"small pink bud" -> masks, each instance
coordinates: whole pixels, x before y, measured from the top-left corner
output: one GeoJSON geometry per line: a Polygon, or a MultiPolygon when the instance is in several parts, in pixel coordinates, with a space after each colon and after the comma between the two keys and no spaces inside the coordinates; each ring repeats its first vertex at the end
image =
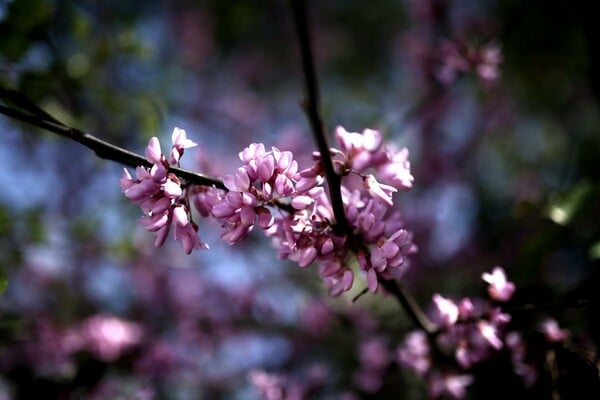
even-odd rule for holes
{"type": "Polygon", "coordinates": [[[301,195],[293,197],[291,203],[294,208],[298,210],[303,210],[307,208],[313,203],[313,199],[311,197],[304,195],[301,195]]]}
{"type": "Polygon", "coordinates": [[[164,184],[164,188],[163,188],[165,196],[166,196],[173,199],[178,197],[182,195],[183,192],[181,187],[179,183],[174,181],[168,178],[164,184]]]}
{"type": "Polygon", "coordinates": [[[257,201],[256,197],[252,194],[247,192],[243,192],[242,195],[242,200],[243,204],[247,206],[252,207],[256,206],[257,201]]]}
{"type": "Polygon", "coordinates": [[[136,166],[136,176],[137,180],[141,181],[147,179],[151,177],[150,173],[149,172],[146,168],[142,166],[138,166],[137,168],[136,166]]]}
{"type": "Polygon", "coordinates": [[[302,267],[306,267],[310,265],[315,259],[318,253],[316,248],[315,248],[311,246],[306,248],[301,251],[300,259],[299,260],[299,266],[302,267]]]}
{"type": "Polygon", "coordinates": [[[378,286],[378,282],[377,275],[374,269],[371,269],[367,271],[367,285],[370,292],[373,293],[377,292],[378,286]]]}
{"type": "Polygon", "coordinates": [[[313,177],[307,178],[302,177],[296,184],[295,189],[299,192],[304,192],[312,188],[318,184],[318,182],[317,177],[313,177]]]}
{"type": "Polygon", "coordinates": [[[344,272],[342,277],[343,287],[344,290],[347,291],[351,289],[353,285],[354,275],[351,269],[346,269],[344,272]]]}
{"type": "Polygon", "coordinates": [[[148,146],[146,148],[145,152],[147,160],[153,164],[161,164],[161,159],[162,153],[159,140],[155,137],[152,137],[149,142],[148,146]]]}
{"type": "Polygon", "coordinates": [[[252,229],[252,224],[251,226],[241,225],[237,225],[234,229],[227,231],[221,235],[221,239],[225,241],[225,242],[229,244],[233,244],[238,242],[247,236],[252,229]]]}
{"type": "Polygon", "coordinates": [[[225,202],[230,205],[233,210],[240,208],[244,205],[243,197],[242,193],[238,192],[229,192],[225,195],[224,200],[225,202]]]}
{"type": "Polygon", "coordinates": [[[170,225],[166,224],[156,232],[155,242],[154,243],[155,247],[161,247],[164,243],[168,235],[170,229],[170,225]]]}
{"type": "Polygon", "coordinates": [[[334,249],[334,244],[331,238],[327,238],[321,247],[321,252],[323,255],[327,255],[331,253],[334,249]]]}
{"type": "Polygon", "coordinates": [[[158,214],[154,216],[150,217],[151,216],[144,216],[137,221],[149,231],[155,232],[167,225],[168,221],[168,213],[158,214]]]}
{"type": "Polygon", "coordinates": [[[173,222],[177,225],[181,227],[188,225],[189,221],[187,213],[184,207],[182,206],[175,206],[172,211],[173,215],[173,222]]]}
{"type": "Polygon", "coordinates": [[[213,216],[217,218],[226,218],[234,214],[235,210],[235,209],[230,206],[227,202],[220,202],[213,206],[212,211],[213,216]]]}
{"type": "Polygon", "coordinates": [[[160,183],[161,182],[166,178],[167,174],[167,170],[162,164],[155,164],[150,170],[148,176],[150,178],[156,182],[160,183]]]}
{"type": "Polygon", "coordinates": [[[273,188],[271,184],[267,182],[266,181],[263,185],[262,191],[263,197],[266,199],[264,200],[270,201],[273,197],[273,188]]]}
{"type": "Polygon", "coordinates": [[[270,180],[274,173],[275,161],[273,155],[269,154],[264,157],[258,165],[258,177],[262,182],[266,182],[270,180]]]}
{"type": "Polygon", "coordinates": [[[258,226],[262,229],[267,229],[271,227],[272,226],[274,222],[274,218],[271,213],[267,208],[263,207],[262,207],[258,209],[258,222],[257,220],[258,226]]]}
{"type": "Polygon", "coordinates": [[[276,176],[275,183],[275,188],[277,192],[280,195],[285,197],[289,196],[293,193],[294,189],[293,183],[292,182],[289,178],[284,175],[281,175],[281,174],[276,176]]]}
{"type": "Polygon", "coordinates": [[[176,147],[172,147],[170,152],[169,155],[169,164],[171,165],[175,165],[179,163],[183,150],[179,151],[176,147]]]}
{"type": "Polygon", "coordinates": [[[389,240],[386,240],[382,246],[383,255],[388,259],[392,259],[393,258],[397,255],[400,250],[399,246],[395,243],[389,240]]]}
{"type": "Polygon", "coordinates": [[[134,184],[134,180],[133,180],[131,175],[128,170],[124,168],[124,171],[122,176],[120,180],[119,181],[119,185],[124,192],[126,190],[134,184]]]}
{"type": "Polygon", "coordinates": [[[387,264],[387,260],[384,256],[382,249],[379,247],[373,247],[371,251],[371,258],[370,256],[372,266],[378,270],[382,271],[385,267],[387,264]]]}
{"type": "Polygon", "coordinates": [[[248,175],[247,170],[243,167],[239,167],[234,175],[227,175],[223,180],[224,185],[231,191],[235,191],[240,192],[248,190],[250,183],[250,179],[248,175]]]}
{"type": "Polygon", "coordinates": [[[278,152],[276,159],[277,162],[277,166],[280,170],[284,171],[291,167],[293,163],[293,154],[289,151],[278,152]]]}
{"type": "Polygon", "coordinates": [[[167,197],[161,197],[161,198],[156,201],[155,201],[150,210],[152,214],[157,214],[161,213],[165,211],[170,207],[172,203],[172,199],[171,199],[167,197]]]}
{"type": "Polygon", "coordinates": [[[241,152],[239,154],[240,159],[247,164],[250,160],[261,158],[265,153],[265,146],[261,143],[252,143],[246,148],[241,152]]]}
{"type": "Polygon", "coordinates": [[[331,276],[335,274],[340,270],[341,266],[338,262],[333,261],[329,261],[329,262],[320,265],[319,271],[321,276],[326,277],[327,277],[331,276]]]}
{"type": "Polygon", "coordinates": [[[254,222],[256,218],[256,213],[252,207],[242,207],[240,210],[240,220],[241,224],[248,226],[254,224],[254,222]]]}

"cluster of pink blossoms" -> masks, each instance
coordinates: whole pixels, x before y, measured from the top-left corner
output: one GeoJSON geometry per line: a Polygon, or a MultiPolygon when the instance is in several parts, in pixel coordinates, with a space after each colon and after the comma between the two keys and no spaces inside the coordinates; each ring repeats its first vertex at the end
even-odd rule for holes
{"type": "MultiPolygon", "coordinates": [[[[435,318],[438,328],[434,336],[429,338],[425,331],[418,330],[408,333],[398,351],[398,362],[426,380],[432,397],[446,395],[456,398],[464,398],[468,387],[475,379],[469,372],[474,366],[488,359],[501,350],[505,350],[510,353],[513,369],[522,378],[525,385],[530,386],[535,382],[537,375],[536,367],[526,361],[526,344],[519,333],[507,330],[511,316],[501,310],[497,303],[509,301],[515,290],[515,285],[506,279],[504,269],[497,267],[490,273],[483,273],[482,278],[488,285],[488,293],[492,302],[488,304],[475,304],[469,297],[457,302],[437,294],[432,297],[435,308],[435,318]],[[454,367],[439,369],[433,366],[436,362],[434,353],[431,349],[431,341],[441,353],[454,361],[454,367]]],[[[568,337],[568,333],[560,329],[554,320],[545,320],[539,328],[548,342],[562,342],[568,337]]]]}
{"type": "MultiPolygon", "coordinates": [[[[368,128],[361,133],[349,132],[339,126],[335,132],[338,147],[329,149],[337,172],[341,178],[342,200],[347,221],[347,229],[341,234],[335,232],[333,207],[326,191],[326,181],[319,153],[313,153],[314,165],[300,170],[291,152],[273,147],[269,150],[262,144],[253,143],[238,154],[242,164],[232,175],[225,176],[223,180],[227,190],[195,185],[191,191],[193,204],[202,216],[216,218],[225,230],[221,238],[229,244],[240,242],[257,226],[276,244],[280,258],[293,260],[303,268],[318,262],[319,271],[332,295],[337,295],[352,288],[356,270],[366,277],[367,285],[371,292],[377,292],[379,278],[388,279],[400,277],[408,267],[407,256],[417,251],[410,232],[405,229],[399,213],[393,210],[393,193],[411,188],[413,182],[407,150],[384,146],[381,134],[368,128]]],[[[185,132],[176,128],[172,135],[173,146],[168,158],[162,154],[156,137],[151,140],[146,152],[147,159],[154,165],[151,169],[138,167],[136,180],[126,171],[121,181],[121,187],[129,199],[142,207],[145,215],[139,222],[149,230],[157,233],[156,246],[162,246],[171,224],[175,226],[175,239],[181,238],[186,252],[207,247],[196,235],[198,227],[191,220],[187,193],[176,176],[166,172],[169,166],[177,165],[184,149],[196,145],[185,137],[185,132]]]]}
{"type": "Polygon", "coordinates": [[[406,257],[416,251],[411,233],[404,229],[400,215],[393,211],[392,193],[411,188],[413,179],[406,149],[398,150],[383,146],[380,132],[367,129],[362,134],[348,132],[338,126],[336,136],[339,147],[330,149],[338,174],[343,177],[341,189],[344,209],[349,229],[341,235],[335,233],[333,209],[325,188],[326,181],[319,153],[313,153],[314,165],[300,170],[291,152],[272,148],[268,151],[263,144],[252,144],[238,154],[243,164],[235,173],[224,178],[224,183],[229,191],[217,193],[201,189],[194,201],[198,209],[218,219],[225,229],[222,239],[232,244],[244,239],[256,224],[277,245],[279,258],[294,260],[301,267],[306,267],[317,261],[320,274],[334,296],[352,288],[354,280],[353,260],[357,260],[358,269],[366,276],[368,287],[374,293],[378,288],[378,276],[387,279],[401,276],[408,266],[406,257]]]}
{"type": "Polygon", "coordinates": [[[208,249],[207,245],[200,240],[197,234],[198,228],[191,218],[189,203],[186,189],[182,188],[180,179],[173,173],[168,172],[169,166],[178,166],[185,149],[196,146],[194,142],[188,139],[184,130],[175,127],[172,134],[172,145],[168,158],[162,152],[159,141],[156,137],[151,138],[145,152],[146,159],[154,165],[150,168],[140,166],[136,167],[136,179],[125,169],[119,184],[126,197],[135,204],[140,206],[145,215],[138,222],[148,230],[156,233],[155,246],[160,246],[164,243],[172,225],[174,228],[174,239],[181,239],[185,252],[189,254],[194,249],[208,249]]]}

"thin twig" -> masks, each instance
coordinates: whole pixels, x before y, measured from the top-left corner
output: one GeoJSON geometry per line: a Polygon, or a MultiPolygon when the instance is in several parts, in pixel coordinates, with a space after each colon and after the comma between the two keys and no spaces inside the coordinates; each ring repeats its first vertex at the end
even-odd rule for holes
{"type": "MultiPolygon", "coordinates": [[[[94,151],[97,156],[104,159],[115,161],[128,166],[132,167],[143,166],[150,167],[153,165],[142,156],[102,140],[92,135],[71,127],[65,125],[48,114],[42,113],[41,111],[35,112],[31,109],[32,103],[28,107],[29,112],[24,112],[13,108],[0,105],[0,113],[15,119],[38,127],[78,142],[94,151]]],[[[196,173],[185,169],[174,167],[169,167],[169,171],[191,183],[206,186],[212,186],[222,189],[226,189],[222,181],[215,178],[196,173]]]]}
{"type": "Polygon", "coordinates": [[[435,335],[437,327],[427,317],[414,298],[402,284],[394,280],[386,280],[380,277],[379,278],[379,282],[385,289],[388,292],[396,297],[409,316],[413,323],[422,329],[430,336],[435,335]]]}
{"type": "Polygon", "coordinates": [[[314,62],[311,48],[307,17],[306,5],[304,0],[291,0],[291,4],[300,47],[305,83],[305,98],[302,105],[311,126],[314,138],[317,144],[328,187],[330,199],[334,213],[335,221],[333,227],[335,234],[343,234],[347,232],[348,225],[344,210],[341,193],[341,177],[335,172],[330,154],[327,138],[320,115],[319,108],[320,109],[317,77],[315,71],[314,62]]]}
{"type": "Polygon", "coordinates": [[[589,307],[600,303],[600,298],[586,298],[582,299],[562,299],[555,301],[540,303],[530,303],[516,304],[510,303],[502,307],[502,310],[510,314],[524,314],[542,310],[546,312],[555,310],[558,311],[569,309],[589,307]]]}

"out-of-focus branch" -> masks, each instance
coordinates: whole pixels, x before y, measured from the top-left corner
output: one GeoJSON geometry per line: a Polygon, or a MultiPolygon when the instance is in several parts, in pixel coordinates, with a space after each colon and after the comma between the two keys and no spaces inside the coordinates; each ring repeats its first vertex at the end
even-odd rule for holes
{"type": "MultiPolygon", "coordinates": [[[[124,165],[132,167],[142,166],[151,167],[151,163],[142,156],[102,140],[92,135],[66,125],[30,102],[21,94],[15,91],[0,88],[0,98],[15,105],[18,108],[0,105],[0,113],[12,118],[57,134],[78,142],[95,152],[98,157],[118,162],[124,165]]],[[[190,183],[206,186],[212,186],[222,189],[226,189],[221,180],[176,167],[169,167],[169,171],[190,183]]]]}
{"type": "Polygon", "coordinates": [[[435,335],[437,328],[435,324],[433,324],[425,314],[414,298],[402,284],[394,280],[386,280],[379,277],[379,283],[384,287],[386,291],[393,295],[400,303],[407,313],[412,322],[417,326],[426,332],[428,336],[432,337],[435,335]]]}
{"type": "Polygon", "coordinates": [[[335,172],[330,153],[327,137],[320,115],[320,103],[317,78],[315,70],[308,27],[306,4],[304,0],[291,0],[292,11],[297,32],[301,55],[304,75],[305,91],[305,98],[302,105],[311,126],[312,132],[320,153],[321,160],[328,186],[330,200],[332,205],[335,218],[334,231],[338,234],[346,234],[348,226],[344,210],[341,193],[341,177],[335,172]]]}

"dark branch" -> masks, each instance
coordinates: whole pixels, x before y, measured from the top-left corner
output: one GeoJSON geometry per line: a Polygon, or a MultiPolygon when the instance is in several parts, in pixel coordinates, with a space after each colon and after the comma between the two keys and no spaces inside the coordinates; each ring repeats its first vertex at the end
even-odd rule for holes
{"type": "Polygon", "coordinates": [[[291,4],[300,47],[305,83],[305,98],[302,105],[310,123],[314,138],[317,143],[328,186],[330,200],[332,205],[335,218],[335,222],[333,226],[335,234],[343,234],[347,232],[347,222],[344,210],[341,193],[341,177],[335,172],[330,154],[326,133],[324,129],[319,110],[320,106],[319,101],[318,85],[311,48],[306,9],[306,5],[304,0],[291,0],[291,4]]]}
{"type": "MultiPolygon", "coordinates": [[[[292,9],[300,47],[304,74],[306,98],[302,104],[310,123],[314,137],[317,143],[329,190],[329,194],[333,209],[335,218],[334,232],[338,234],[349,233],[348,224],[345,214],[341,194],[341,177],[335,172],[328,145],[327,138],[319,112],[319,98],[317,77],[315,71],[308,26],[306,5],[304,0],[291,0],[292,9]]],[[[393,280],[386,280],[380,277],[379,282],[387,291],[397,298],[400,304],[404,308],[415,325],[432,335],[435,329],[434,325],[429,320],[413,298],[403,287],[393,280]]]]}
{"type": "Polygon", "coordinates": [[[426,332],[431,338],[436,332],[436,327],[428,318],[412,296],[401,284],[394,280],[386,280],[380,277],[379,278],[379,282],[385,289],[388,292],[398,299],[402,306],[408,314],[412,322],[426,332]]]}
{"type": "MultiPolygon", "coordinates": [[[[67,126],[35,106],[31,103],[21,103],[20,106],[27,109],[27,112],[0,105],[0,113],[12,118],[49,131],[78,142],[94,151],[97,156],[104,159],[115,161],[127,166],[134,167],[141,166],[150,167],[153,165],[139,154],[129,151],[102,140],[92,135],[67,126]]],[[[206,186],[212,186],[222,189],[226,189],[222,181],[214,178],[176,167],[170,167],[169,171],[190,183],[206,186]]],[[[0,95],[6,95],[8,91],[2,90],[0,95]]]]}

